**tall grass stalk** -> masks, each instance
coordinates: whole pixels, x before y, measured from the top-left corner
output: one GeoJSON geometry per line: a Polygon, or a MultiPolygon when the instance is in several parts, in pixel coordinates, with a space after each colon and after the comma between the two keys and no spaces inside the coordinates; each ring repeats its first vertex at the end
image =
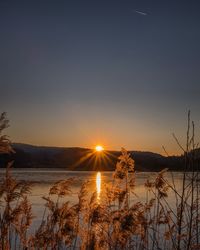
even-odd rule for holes
{"type": "MultiPolygon", "coordinates": [[[[32,213],[32,206],[28,200],[31,189],[31,184],[23,181],[18,181],[12,176],[11,169],[12,163],[8,163],[5,176],[0,182],[0,250],[19,249],[47,249],[68,249],[73,250],[77,249],[88,250],[92,249],[101,250],[117,250],[124,249],[147,250],[152,249],[172,250],[189,250],[200,249],[200,228],[199,166],[197,159],[197,145],[195,141],[195,128],[194,123],[190,121],[190,111],[188,117],[186,143],[185,150],[175,135],[172,135],[183,152],[185,160],[180,191],[171,172],[171,179],[166,177],[168,170],[164,169],[154,178],[148,178],[144,184],[144,189],[146,193],[146,200],[142,202],[135,191],[136,179],[134,161],[129,153],[123,148],[117,163],[111,184],[102,188],[101,199],[99,203],[96,192],[91,193],[89,189],[89,183],[83,183],[77,195],[77,204],[70,204],[69,199],[72,194],[73,186],[77,180],[70,178],[56,182],[50,189],[47,196],[42,198],[45,200],[44,214],[38,227],[31,234],[30,230],[34,217],[32,213]],[[169,195],[175,199],[173,204],[169,203],[169,195]]],[[[12,152],[9,140],[3,133],[4,129],[8,127],[8,121],[4,112],[0,117],[0,153],[8,153],[12,152]]]]}

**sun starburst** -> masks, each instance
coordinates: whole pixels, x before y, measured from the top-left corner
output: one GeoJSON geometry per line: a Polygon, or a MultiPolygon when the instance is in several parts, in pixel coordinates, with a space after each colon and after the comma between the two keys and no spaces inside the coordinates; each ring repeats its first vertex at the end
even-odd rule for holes
{"type": "Polygon", "coordinates": [[[96,151],[99,152],[103,151],[104,149],[101,145],[97,145],[95,148],[96,151]]]}

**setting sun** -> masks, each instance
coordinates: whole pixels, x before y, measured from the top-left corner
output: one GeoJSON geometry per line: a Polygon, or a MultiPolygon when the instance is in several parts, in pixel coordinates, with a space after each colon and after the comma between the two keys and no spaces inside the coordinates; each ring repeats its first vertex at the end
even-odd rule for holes
{"type": "Polygon", "coordinates": [[[100,152],[104,150],[104,149],[101,145],[97,145],[95,148],[96,151],[100,152]]]}

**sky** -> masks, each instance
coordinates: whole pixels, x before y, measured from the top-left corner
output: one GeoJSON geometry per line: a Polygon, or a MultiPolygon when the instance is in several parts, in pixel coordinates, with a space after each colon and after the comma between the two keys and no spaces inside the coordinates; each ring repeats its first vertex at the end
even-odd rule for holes
{"type": "Polygon", "coordinates": [[[174,131],[181,143],[185,143],[187,120],[187,113],[190,108],[195,125],[197,136],[200,128],[200,27],[200,1],[156,0],[78,0],[56,0],[12,1],[0,0],[0,11],[0,112],[6,111],[10,122],[10,127],[7,132],[13,142],[20,142],[38,145],[77,147],[92,147],[96,144],[102,144],[105,148],[116,150],[124,147],[130,150],[141,150],[162,153],[162,144],[170,154],[180,154],[179,149],[172,137],[174,131]]]}

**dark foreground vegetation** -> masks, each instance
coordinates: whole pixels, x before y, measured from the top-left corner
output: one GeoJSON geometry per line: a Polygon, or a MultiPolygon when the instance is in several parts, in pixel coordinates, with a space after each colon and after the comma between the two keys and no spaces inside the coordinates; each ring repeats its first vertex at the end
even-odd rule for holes
{"type": "MultiPolygon", "coordinates": [[[[121,155],[119,156],[114,173],[112,184],[104,186],[101,195],[101,200],[95,191],[91,196],[88,191],[88,183],[83,183],[81,188],[77,194],[77,204],[71,204],[67,201],[72,192],[71,185],[76,180],[72,179],[62,180],[54,184],[50,189],[47,197],[43,197],[46,202],[43,217],[39,226],[32,232],[29,231],[31,224],[34,219],[28,197],[31,191],[31,184],[24,181],[18,181],[13,178],[11,172],[11,163],[7,165],[6,173],[4,178],[0,184],[0,249],[89,249],[141,249],[175,249],[179,250],[184,249],[200,249],[200,209],[199,191],[200,178],[198,169],[194,169],[195,165],[195,154],[194,125],[190,130],[190,120],[188,117],[188,127],[186,148],[184,150],[184,155],[183,176],[181,186],[181,190],[177,190],[176,184],[173,180],[169,182],[165,177],[166,169],[158,173],[157,177],[153,180],[147,180],[145,184],[146,202],[139,202],[133,198],[138,195],[134,193],[135,177],[134,171],[135,171],[134,161],[126,150],[122,149],[121,155]],[[174,195],[174,203],[172,207],[168,202],[167,199],[169,193],[174,195]],[[186,170],[191,169],[190,173],[186,170]]],[[[0,140],[0,152],[5,154],[12,150],[6,137],[1,135],[0,140]]],[[[0,133],[8,125],[4,113],[0,119],[0,133]]]]}

